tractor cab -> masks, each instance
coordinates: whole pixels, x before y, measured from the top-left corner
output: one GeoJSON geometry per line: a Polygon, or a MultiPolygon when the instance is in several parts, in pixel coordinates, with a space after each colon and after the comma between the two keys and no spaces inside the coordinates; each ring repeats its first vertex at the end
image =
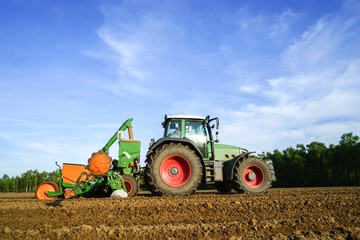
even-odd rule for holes
{"type": "MultiPolygon", "coordinates": [[[[217,151],[223,155],[223,151],[220,149],[226,148],[226,151],[230,149],[221,144],[216,144],[219,142],[218,137],[219,118],[210,118],[209,116],[205,117],[192,115],[173,115],[169,116],[165,115],[165,119],[162,124],[164,128],[164,138],[178,138],[182,139],[191,140],[197,148],[201,154],[204,160],[214,160],[216,156],[217,151]],[[215,135],[215,139],[212,132],[214,128],[216,130],[215,135]]],[[[235,151],[239,152],[239,148],[235,147],[235,151]]]]}
{"type": "Polygon", "coordinates": [[[194,144],[199,150],[204,157],[208,156],[211,152],[211,140],[213,140],[212,133],[211,135],[211,130],[208,126],[208,119],[200,116],[186,115],[176,115],[168,116],[166,115],[163,123],[164,131],[164,138],[177,138],[191,140],[194,144]]]}

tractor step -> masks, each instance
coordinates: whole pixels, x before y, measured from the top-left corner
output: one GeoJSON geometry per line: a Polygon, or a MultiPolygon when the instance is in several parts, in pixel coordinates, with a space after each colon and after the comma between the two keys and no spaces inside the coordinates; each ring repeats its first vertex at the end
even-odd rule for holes
{"type": "Polygon", "coordinates": [[[220,182],[224,181],[223,176],[223,162],[219,161],[205,161],[206,173],[206,183],[210,184],[214,184],[216,182],[220,182]]]}
{"type": "Polygon", "coordinates": [[[206,182],[209,183],[215,183],[215,174],[214,161],[205,161],[206,175],[206,182]]]}

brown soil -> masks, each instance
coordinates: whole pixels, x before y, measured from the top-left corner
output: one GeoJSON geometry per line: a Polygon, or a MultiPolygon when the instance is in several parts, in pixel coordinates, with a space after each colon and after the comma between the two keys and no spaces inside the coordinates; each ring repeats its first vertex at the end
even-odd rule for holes
{"type": "Polygon", "coordinates": [[[288,189],[271,189],[267,194],[253,195],[239,194],[221,195],[214,192],[200,192],[187,197],[155,197],[145,193],[136,197],[123,199],[115,198],[85,198],[49,201],[42,201],[34,199],[34,194],[0,194],[0,239],[148,239],[297,239],[360,239],[360,187],[340,188],[310,188],[288,189]]]}

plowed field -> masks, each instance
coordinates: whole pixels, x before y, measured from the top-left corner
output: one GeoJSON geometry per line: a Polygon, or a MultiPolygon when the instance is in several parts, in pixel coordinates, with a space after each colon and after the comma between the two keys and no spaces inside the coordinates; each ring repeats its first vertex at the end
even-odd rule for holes
{"type": "Polygon", "coordinates": [[[133,198],[84,198],[48,201],[42,201],[34,199],[34,194],[0,194],[0,239],[149,239],[301,239],[360,239],[360,187],[350,187],[346,188],[310,188],[288,189],[271,189],[268,193],[259,195],[237,194],[222,195],[214,192],[199,192],[193,195],[184,197],[156,197],[145,193],[133,198]]]}

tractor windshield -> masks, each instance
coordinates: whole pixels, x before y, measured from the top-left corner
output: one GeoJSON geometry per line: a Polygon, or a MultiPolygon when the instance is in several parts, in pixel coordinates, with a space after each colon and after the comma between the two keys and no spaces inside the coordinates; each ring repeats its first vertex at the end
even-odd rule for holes
{"type": "Polygon", "coordinates": [[[203,147],[206,145],[207,141],[207,137],[206,130],[203,125],[201,121],[190,120],[186,120],[185,127],[186,132],[185,137],[193,141],[197,146],[201,146],[203,147]]]}
{"type": "Polygon", "coordinates": [[[198,146],[202,146],[206,145],[207,141],[208,141],[206,128],[204,127],[203,122],[203,121],[188,119],[184,120],[178,119],[171,119],[166,123],[165,128],[164,137],[179,138],[186,138],[191,140],[198,146]]]}

